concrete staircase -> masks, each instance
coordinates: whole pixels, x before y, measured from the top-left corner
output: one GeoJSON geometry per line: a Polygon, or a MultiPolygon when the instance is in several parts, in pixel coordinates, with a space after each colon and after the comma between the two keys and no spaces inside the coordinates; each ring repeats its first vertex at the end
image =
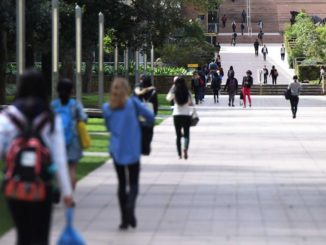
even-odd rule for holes
{"type": "MultiPolygon", "coordinates": [[[[299,11],[303,10],[311,15],[317,15],[322,18],[326,18],[326,0],[251,0],[251,19],[253,35],[251,36],[241,36],[240,31],[240,25],[242,21],[241,13],[243,9],[247,12],[246,7],[247,0],[235,0],[234,2],[230,0],[225,0],[220,9],[220,16],[226,15],[228,19],[224,29],[220,24],[220,33],[217,38],[217,41],[221,43],[230,43],[232,30],[231,25],[232,21],[235,20],[237,24],[237,30],[238,34],[237,43],[252,43],[257,37],[257,33],[259,32],[259,28],[257,24],[260,19],[262,19],[264,23],[264,43],[279,43],[283,42],[283,38],[281,34],[283,32],[284,28],[290,21],[290,11],[299,11]]],[[[248,31],[246,27],[245,32],[248,31]]]]}

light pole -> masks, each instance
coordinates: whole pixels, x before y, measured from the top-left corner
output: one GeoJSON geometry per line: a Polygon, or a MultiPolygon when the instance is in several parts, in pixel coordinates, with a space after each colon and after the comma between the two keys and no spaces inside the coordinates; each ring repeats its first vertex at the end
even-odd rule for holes
{"type": "Polygon", "coordinates": [[[76,29],[76,96],[77,100],[81,100],[82,94],[82,77],[81,73],[82,53],[82,13],[81,9],[77,4],[75,8],[76,29]]]}
{"type": "Polygon", "coordinates": [[[114,59],[114,75],[117,76],[118,74],[118,64],[119,66],[118,61],[119,63],[118,58],[118,45],[119,44],[115,43],[114,59]]]}
{"type": "Polygon", "coordinates": [[[247,0],[247,24],[248,32],[248,36],[252,36],[252,32],[251,17],[251,0],[247,0]]]}
{"type": "Polygon", "coordinates": [[[16,36],[16,70],[17,68],[16,78],[17,86],[19,82],[19,77],[24,73],[25,67],[25,0],[16,0],[16,29],[17,27],[16,36]]]}
{"type": "Polygon", "coordinates": [[[99,48],[98,61],[99,81],[98,87],[99,95],[99,109],[102,106],[104,98],[104,62],[103,64],[104,58],[104,16],[100,11],[99,16],[99,48]]]}
{"type": "Polygon", "coordinates": [[[57,95],[56,88],[58,83],[59,77],[58,65],[59,63],[59,1],[57,0],[52,0],[52,86],[51,91],[52,97],[53,99],[57,97],[57,95]]]}
{"type": "Polygon", "coordinates": [[[151,47],[151,80],[154,86],[154,46],[152,42],[151,47]]]}
{"type": "Polygon", "coordinates": [[[126,43],[125,52],[125,60],[124,58],[125,66],[125,74],[126,78],[129,78],[129,50],[128,43],[126,43]]]}
{"type": "Polygon", "coordinates": [[[137,48],[135,52],[135,83],[138,83],[139,81],[139,49],[137,48]]]}

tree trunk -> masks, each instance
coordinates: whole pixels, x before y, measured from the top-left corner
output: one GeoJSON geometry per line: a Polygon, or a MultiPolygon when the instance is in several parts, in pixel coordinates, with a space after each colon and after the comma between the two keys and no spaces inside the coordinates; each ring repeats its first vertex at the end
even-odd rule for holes
{"type": "Polygon", "coordinates": [[[6,77],[7,59],[8,59],[7,54],[7,33],[5,29],[0,27],[0,104],[5,104],[6,100],[6,77]]]}
{"type": "Polygon", "coordinates": [[[90,91],[90,87],[92,78],[92,74],[93,60],[93,55],[91,51],[88,51],[85,55],[86,66],[84,75],[83,76],[83,91],[84,93],[88,93],[90,91]]]}

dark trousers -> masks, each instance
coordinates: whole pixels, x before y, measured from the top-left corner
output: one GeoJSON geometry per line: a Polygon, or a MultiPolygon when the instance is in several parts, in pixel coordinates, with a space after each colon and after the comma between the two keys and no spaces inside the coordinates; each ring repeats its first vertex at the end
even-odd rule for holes
{"type": "Polygon", "coordinates": [[[219,102],[219,89],[213,89],[214,102],[219,102]]]}
{"type": "Polygon", "coordinates": [[[52,188],[48,187],[47,190],[47,196],[45,201],[39,202],[27,202],[12,200],[6,200],[15,226],[17,234],[17,245],[49,245],[49,236],[51,220],[52,208],[52,188]]]}
{"type": "Polygon", "coordinates": [[[189,145],[190,139],[190,132],[191,116],[183,115],[178,115],[174,116],[174,122],[177,139],[176,137],[176,143],[177,147],[178,155],[181,156],[181,141],[182,135],[184,138],[184,149],[187,150],[189,145]],[[183,131],[183,136],[182,133],[182,129],[183,131]]]}
{"type": "Polygon", "coordinates": [[[263,54],[264,61],[266,61],[266,55],[268,54],[264,53],[263,54]]]}
{"type": "Polygon", "coordinates": [[[272,84],[275,85],[277,84],[277,76],[272,76],[272,84]]]}
{"type": "Polygon", "coordinates": [[[286,54],[281,54],[281,58],[284,62],[285,55],[286,54]]]}
{"type": "Polygon", "coordinates": [[[234,90],[233,92],[229,92],[229,107],[232,103],[232,107],[234,105],[234,101],[236,92],[234,90]]]}
{"type": "Polygon", "coordinates": [[[258,56],[258,49],[255,49],[255,55],[258,56]]]}
{"type": "Polygon", "coordinates": [[[290,100],[291,106],[291,110],[294,118],[296,116],[297,110],[299,99],[299,97],[297,96],[292,96],[291,94],[290,100]]]}
{"type": "Polygon", "coordinates": [[[267,80],[268,74],[264,74],[264,84],[267,84],[267,80]]]}
{"type": "Polygon", "coordinates": [[[122,224],[128,224],[131,219],[135,219],[135,213],[134,215],[135,206],[139,188],[139,183],[140,161],[129,165],[123,165],[119,164],[114,161],[114,164],[118,179],[118,192],[117,192],[119,203],[121,215],[122,224]]]}
{"type": "Polygon", "coordinates": [[[195,88],[194,88],[195,102],[197,105],[200,99],[200,89],[201,88],[197,87],[195,88]]]}

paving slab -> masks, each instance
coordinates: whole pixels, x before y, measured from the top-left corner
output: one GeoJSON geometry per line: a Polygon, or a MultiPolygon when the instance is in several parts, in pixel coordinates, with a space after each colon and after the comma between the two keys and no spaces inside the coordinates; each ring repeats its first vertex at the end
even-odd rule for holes
{"type": "MultiPolygon", "coordinates": [[[[212,96],[207,96],[206,101],[198,106],[198,112],[200,119],[198,126],[191,128],[191,136],[188,160],[179,160],[176,152],[173,122],[171,117],[165,120],[160,126],[156,127],[151,156],[142,158],[142,169],[140,177],[140,192],[137,204],[138,227],[124,232],[118,231],[119,219],[119,212],[116,195],[117,184],[116,175],[110,161],[87,176],[78,184],[76,194],[77,205],[75,217],[75,225],[90,245],[105,245],[214,245],[218,244],[247,245],[286,245],[317,245],[326,243],[326,126],[326,97],[300,97],[298,116],[296,120],[292,119],[289,104],[283,97],[273,96],[253,96],[253,108],[242,109],[239,105],[233,108],[227,107],[227,96],[222,96],[219,104],[214,104],[212,96]]],[[[55,244],[64,225],[64,207],[58,206],[54,210],[51,240],[51,244],[55,244]]],[[[14,231],[10,231],[0,241],[1,245],[14,244],[14,231]]]]}

